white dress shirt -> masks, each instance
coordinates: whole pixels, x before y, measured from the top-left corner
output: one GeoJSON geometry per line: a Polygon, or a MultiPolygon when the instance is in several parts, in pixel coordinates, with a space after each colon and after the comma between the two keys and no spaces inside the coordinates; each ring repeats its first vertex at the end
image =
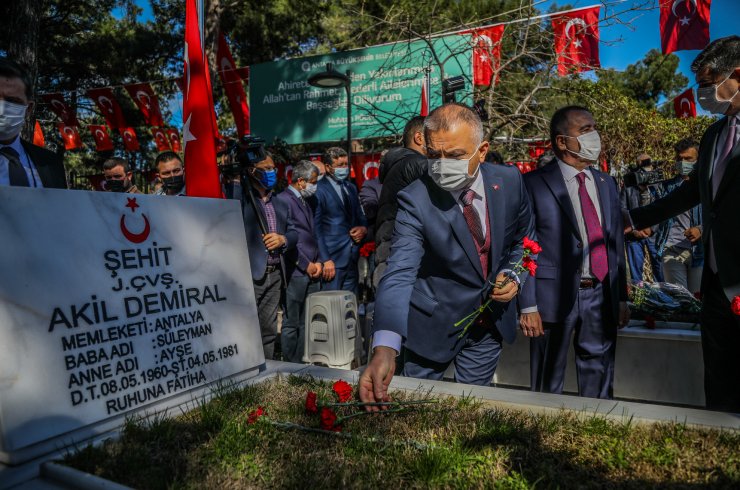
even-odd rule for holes
{"type": "MultiPolygon", "coordinates": [[[[483,234],[485,237],[487,228],[486,209],[486,200],[484,182],[479,169],[477,175],[470,187],[475,193],[474,199],[472,204],[480,219],[483,234]]],[[[388,330],[378,330],[373,337],[372,349],[381,346],[393,348],[398,353],[400,353],[402,342],[402,338],[398,333],[388,330]]],[[[463,192],[469,188],[465,188],[454,191],[449,192],[455,200],[462,214],[464,205],[460,198],[463,192]]]]}
{"type": "MultiPolygon", "coordinates": [[[[17,136],[13,142],[10,145],[0,144],[0,148],[9,147],[16,151],[19,155],[19,159],[27,175],[30,187],[41,188],[43,187],[40,177],[33,163],[22,146],[20,136],[17,136]]],[[[8,160],[4,156],[0,155],[0,185],[6,186],[10,185],[8,160]]]]}

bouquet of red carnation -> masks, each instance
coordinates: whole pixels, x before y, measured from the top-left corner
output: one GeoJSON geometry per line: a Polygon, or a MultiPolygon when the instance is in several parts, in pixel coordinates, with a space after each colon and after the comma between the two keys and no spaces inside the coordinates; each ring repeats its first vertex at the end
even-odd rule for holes
{"type": "Polygon", "coordinates": [[[359,255],[362,257],[369,257],[376,250],[376,246],[375,242],[366,242],[359,250],[359,255]]]}

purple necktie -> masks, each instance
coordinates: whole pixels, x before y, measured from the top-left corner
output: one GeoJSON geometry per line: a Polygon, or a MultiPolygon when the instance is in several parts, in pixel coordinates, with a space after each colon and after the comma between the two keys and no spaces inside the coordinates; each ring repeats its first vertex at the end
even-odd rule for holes
{"type": "Polygon", "coordinates": [[[732,116],[728,122],[729,124],[727,137],[721,152],[716,160],[712,178],[712,184],[713,196],[715,196],[718,188],[724,175],[729,160],[729,156],[733,148],[735,141],[737,125],[737,118],[732,116]]]}
{"type": "Polygon", "coordinates": [[[597,211],[593,202],[588,194],[585,184],[586,175],[585,172],[580,172],[577,176],[579,187],[578,191],[581,205],[581,209],[586,228],[587,235],[589,246],[589,252],[591,271],[595,278],[602,282],[607,275],[608,271],[608,263],[603,231],[598,216],[597,211]]]}

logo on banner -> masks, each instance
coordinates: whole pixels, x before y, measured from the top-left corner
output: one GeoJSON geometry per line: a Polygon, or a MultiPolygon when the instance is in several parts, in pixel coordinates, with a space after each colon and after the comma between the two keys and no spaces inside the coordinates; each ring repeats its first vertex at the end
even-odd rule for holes
{"type": "MultiPolygon", "coordinates": [[[[144,227],[142,231],[138,233],[131,232],[127,227],[126,222],[126,215],[124,211],[121,217],[120,224],[120,228],[122,233],[127,240],[133,243],[138,244],[144,242],[148,237],[151,230],[149,221],[146,215],[142,211],[141,215],[144,221],[144,227]]],[[[140,205],[136,203],[136,198],[127,198],[127,203],[124,207],[130,208],[131,212],[135,214],[136,210],[140,205]]]]}

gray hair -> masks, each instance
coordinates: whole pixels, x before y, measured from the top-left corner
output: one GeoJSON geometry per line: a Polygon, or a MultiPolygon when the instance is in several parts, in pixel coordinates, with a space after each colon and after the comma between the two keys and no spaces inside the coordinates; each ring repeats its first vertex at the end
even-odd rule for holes
{"type": "Polygon", "coordinates": [[[692,72],[697,73],[707,67],[711,74],[717,76],[723,76],[728,75],[731,71],[740,66],[740,36],[734,35],[718,39],[712,42],[696,57],[691,66],[692,72]]]}
{"type": "Polygon", "coordinates": [[[469,126],[478,143],[482,142],[484,138],[484,132],[482,122],[479,116],[469,107],[465,105],[457,103],[447,103],[435,109],[428,115],[424,121],[424,126],[425,138],[431,132],[444,131],[448,131],[456,127],[461,124],[465,124],[469,126]]]}
{"type": "Polygon", "coordinates": [[[311,161],[305,160],[301,160],[293,166],[292,180],[295,182],[299,179],[303,179],[309,181],[315,173],[318,177],[318,169],[311,161]]]}

